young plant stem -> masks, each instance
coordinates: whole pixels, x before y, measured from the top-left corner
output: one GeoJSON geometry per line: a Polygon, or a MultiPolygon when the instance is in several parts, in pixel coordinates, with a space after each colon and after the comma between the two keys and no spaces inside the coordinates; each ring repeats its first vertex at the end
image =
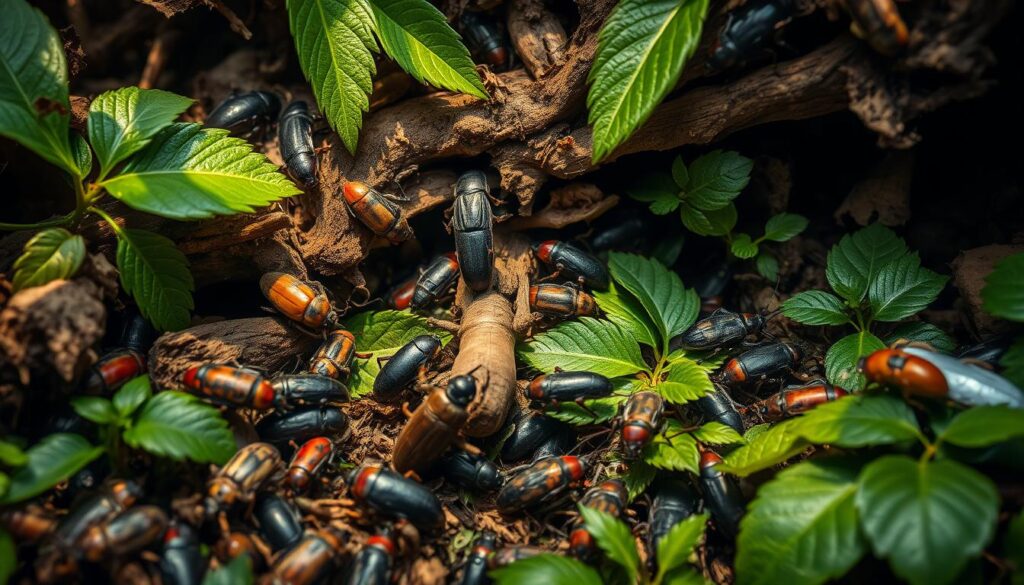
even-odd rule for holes
{"type": "Polygon", "coordinates": [[[100,208],[91,205],[87,210],[100,216],[110,227],[119,238],[123,237],[123,229],[113,218],[100,208]]]}

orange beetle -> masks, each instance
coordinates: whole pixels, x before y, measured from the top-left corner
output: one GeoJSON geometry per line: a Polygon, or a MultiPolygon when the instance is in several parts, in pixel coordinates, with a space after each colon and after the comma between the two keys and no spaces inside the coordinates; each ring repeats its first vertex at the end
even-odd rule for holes
{"type": "Polygon", "coordinates": [[[286,485],[295,493],[302,493],[307,490],[312,479],[323,465],[330,459],[333,452],[333,443],[325,437],[315,437],[302,445],[293,457],[288,468],[285,480],[286,485]]]}
{"type": "Polygon", "coordinates": [[[404,240],[411,236],[411,231],[399,207],[385,196],[362,182],[356,181],[348,181],[343,186],[343,196],[353,216],[377,235],[396,241],[404,240]]]}
{"type": "Polygon", "coordinates": [[[260,410],[265,410],[279,405],[276,393],[271,383],[255,370],[215,364],[206,364],[190,367],[183,376],[183,384],[196,394],[226,405],[239,406],[260,410]]]}
{"type": "Polygon", "coordinates": [[[935,398],[944,398],[948,395],[949,389],[946,378],[940,369],[930,362],[921,357],[915,356],[898,349],[883,349],[874,352],[859,361],[858,368],[869,381],[896,387],[909,394],[935,398]]]}
{"type": "Polygon", "coordinates": [[[826,383],[817,383],[806,386],[787,388],[764,400],[752,404],[740,410],[745,414],[749,412],[757,413],[768,420],[776,420],[804,413],[821,404],[837,400],[848,394],[845,390],[826,383]]]}
{"type": "Polygon", "coordinates": [[[570,286],[554,284],[539,284],[530,287],[529,298],[531,310],[553,316],[566,318],[576,316],[591,316],[596,314],[597,310],[596,302],[590,294],[570,286]]]}
{"type": "Polygon", "coordinates": [[[312,328],[318,328],[325,324],[328,320],[333,319],[333,312],[328,297],[322,292],[316,292],[312,287],[291,275],[279,272],[272,272],[264,275],[260,281],[260,286],[264,295],[274,306],[277,310],[290,319],[312,328]]]}
{"type": "Polygon", "coordinates": [[[417,286],[418,277],[414,277],[397,286],[388,293],[387,301],[389,306],[396,310],[406,310],[410,305],[417,286]]]}
{"type": "Polygon", "coordinates": [[[309,368],[310,373],[322,375],[337,380],[349,377],[351,364],[355,355],[355,336],[350,332],[342,328],[329,331],[326,338],[310,361],[309,368]]]}
{"type": "Polygon", "coordinates": [[[120,349],[109,353],[100,358],[91,368],[83,384],[83,392],[90,395],[108,394],[119,388],[128,381],[146,372],[146,366],[144,356],[135,350],[129,349],[120,349]]]}
{"type": "Polygon", "coordinates": [[[894,0],[845,0],[845,4],[853,22],[852,28],[854,33],[864,38],[873,49],[884,55],[890,56],[896,54],[907,45],[909,36],[907,27],[900,15],[894,0]]]}

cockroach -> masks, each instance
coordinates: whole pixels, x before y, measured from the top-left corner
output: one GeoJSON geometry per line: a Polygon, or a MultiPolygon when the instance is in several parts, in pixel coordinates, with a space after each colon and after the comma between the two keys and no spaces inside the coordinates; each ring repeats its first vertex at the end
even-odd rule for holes
{"type": "Polygon", "coordinates": [[[821,404],[837,400],[847,395],[846,391],[824,382],[819,382],[810,385],[786,388],[764,400],[752,404],[742,409],[743,414],[750,413],[756,413],[766,420],[771,421],[787,418],[804,413],[821,404]]]}
{"type": "Polygon", "coordinates": [[[395,243],[409,238],[413,234],[402,214],[402,210],[387,196],[373,189],[364,183],[356,181],[348,181],[343,186],[343,196],[352,215],[378,236],[384,237],[395,243]]]}
{"type": "Polygon", "coordinates": [[[957,358],[963,361],[972,362],[984,362],[995,368],[999,367],[1001,359],[1011,345],[1013,338],[1006,335],[999,335],[984,340],[977,344],[963,348],[956,354],[957,358]]]}
{"type": "Polygon", "coordinates": [[[657,483],[654,497],[648,512],[648,527],[647,542],[648,558],[656,560],[658,545],[674,526],[698,512],[700,505],[700,498],[687,481],[678,479],[663,479],[657,483]]]}
{"type": "Polygon", "coordinates": [[[543,445],[548,441],[568,436],[568,440],[561,440],[569,443],[570,448],[575,445],[576,433],[570,425],[546,415],[524,411],[519,411],[513,421],[514,429],[502,445],[501,454],[501,460],[508,462],[518,461],[528,459],[543,445]]]}
{"type": "Polygon", "coordinates": [[[168,520],[166,515],[159,507],[147,505],[127,510],[105,523],[89,528],[76,545],[77,551],[85,559],[92,562],[98,562],[108,557],[125,555],[144,548],[161,536],[167,528],[168,520]]]}
{"type": "Polygon", "coordinates": [[[721,423],[732,428],[742,435],[744,431],[743,421],[732,400],[725,389],[717,386],[715,391],[706,394],[697,400],[697,405],[707,420],[721,423]]]}
{"type": "Polygon", "coordinates": [[[436,387],[412,414],[395,441],[392,457],[392,466],[401,474],[411,470],[419,472],[428,468],[443,455],[448,448],[455,440],[459,431],[468,418],[467,407],[477,394],[477,381],[471,374],[452,377],[445,388],[436,387]]]}
{"type": "Polygon", "coordinates": [[[145,358],[141,353],[129,348],[116,349],[102,356],[90,369],[83,382],[82,393],[90,395],[109,395],[132,379],[145,373],[146,369],[145,358]]]}
{"type": "Polygon", "coordinates": [[[278,130],[279,145],[281,156],[289,173],[293,179],[307,189],[316,185],[317,181],[317,160],[314,149],[312,135],[313,119],[309,112],[307,102],[298,100],[290,103],[285,109],[280,118],[278,130]]]}
{"type": "Polygon", "coordinates": [[[292,442],[300,443],[318,436],[341,436],[348,427],[348,418],[339,408],[327,406],[312,406],[299,408],[289,412],[275,412],[262,419],[256,426],[256,430],[261,439],[282,448],[286,447],[292,442]]]}
{"type": "Polygon", "coordinates": [[[467,10],[463,10],[460,19],[461,29],[467,40],[467,44],[475,56],[498,70],[505,67],[508,62],[508,54],[501,31],[493,20],[482,14],[467,10]]]}
{"type": "Polygon", "coordinates": [[[690,351],[698,351],[729,347],[740,343],[745,337],[759,333],[763,330],[767,322],[766,316],[753,313],[736,313],[724,310],[720,310],[707,317],[699,320],[691,327],[671,340],[669,347],[673,350],[680,348],[690,351]]]}
{"type": "Polygon", "coordinates": [[[650,391],[643,391],[632,394],[625,403],[622,418],[623,424],[621,433],[623,453],[626,458],[632,460],[639,458],[643,449],[649,444],[661,427],[665,403],[660,394],[650,391]]]}
{"type": "Polygon", "coordinates": [[[284,463],[278,450],[272,444],[257,442],[245,446],[238,450],[230,460],[210,478],[207,484],[206,511],[211,514],[221,510],[226,510],[237,504],[250,502],[258,489],[272,478],[279,475],[284,470],[284,463]]]}
{"type": "Polygon", "coordinates": [[[350,492],[356,500],[364,503],[383,515],[407,520],[421,530],[429,531],[441,525],[444,518],[440,501],[431,491],[419,483],[378,465],[365,464],[350,471],[346,477],[350,492]]]}
{"type": "Polygon", "coordinates": [[[538,258],[543,262],[554,269],[556,275],[564,274],[570,277],[576,278],[580,285],[586,285],[596,290],[606,290],[609,286],[610,281],[608,273],[602,262],[592,255],[568,243],[555,240],[547,240],[536,246],[535,251],[538,258]]]}
{"type": "Polygon", "coordinates": [[[317,292],[309,285],[292,275],[279,272],[271,272],[263,275],[260,280],[260,287],[264,295],[278,311],[288,318],[307,327],[317,329],[330,322],[334,321],[335,315],[327,295],[323,292],[317,292]]]}
{"type": "Polygon", "coordinates": [[[494,254],[493,243],[493,213],[490,206],[490,194],[486,177],[482,171],[474,170],[461,174],[454,187],[455,200],[451,224],[455,240],[457,260],[464,281],[474,292],[483,292],[491,286],[494,254]]]}
{"type": "Polygon", "coordinates": [[[194,393],[224,405],[249,408],[259,410],[265,410],[281,404],[271,383],[260,372],[251,369],[215,364],[205,364],[188,368],[182,378],[183,385],[194,393]]]}
{"type": "Polygon", "coordinates": [[[123,322],[119,339],[121,347],[131,349],[143,355],[147,353],[152,345],[158,334],[150,322],[137,311],[132,310],[123,322]]]}
{"type": "Polygon", "coordinates": [[[718,375],[719,380],[727,386],[760,380],[785,370],[794,368],[802,358],[802,352],[799,347],[788,343],[779,342],[759,346],[749,350],[726,362],[722,367],[718,375]]]}
{"type": "Polygon", "coordinates": [[[319,582],[327,576],[343,553],[347,539],[345,535],[336,529],[330,527],[317,531],[307,531],[296,545],[276,559],[270,571],[274,583],[293,585],[311,585],[319,582]]]}
{"type": "Polygon", "coordinates": [[[323,375],[310,373],[279,375],[270,382],[275,394],[276,405],[280,407],[332,404],[347,402],[349,398],[348,388],[338,380],[323,375]]]}
{"type": "Polygon", "coordinates": [[[388,292],[386,300],[388,306],[395,310],[405,310],[411,306],[413,295],[415,294],[418,278],[412,278],[396,286],[388,292]]]}
{"type": "Polygon", "coordinates": [[[1016,408],[1024,408],[1024,393],[1009,381],[995,373],[960,361],[955,358],[916,347],[899,347],[876,351],[859,361],[858,368],[870,381],[894,387],[906,394],[941,399],[948,399],[967,406],[996,405],[1006,405],[1016,408]]]}
{"type": "Polygon", "coordinates": [[[582,406],[585,399],[599,398],[610,395],[613,389],[611,381],[606,377],[592,372],[582,371],[557,371],[550,374],[543,374],[533,379],[526,388],[526,395],[528,399],[541,403],[549,403],[556,406],[562,402],[575,402],[582,406]]]}
{"type": "MultiPolygon", "coordinates": [[[[579,500],[579,505],[603,512],[617,518],[621,518],[628,502],[628,496],[625,485],[621,479],[610,479],[588,490],[579,500]]],[[[573,556],[588,564],[596,561],[598,557],[598,549],[594,538],[587,528],[585,521],[581,517],[575,522],[569,538],[570,542],[570,550],[573,556]]]]}
{"type": "Polygon", "coordinates": [[[398,398],[399,394],[415,380],[421,368],[438,355],[441,349],[442,343],[441,339],[434,335],[422,335],[414,338],[385,361],[383,366],[374,381],[373,388],[374,397],[378,400],[384,402],[390,402],[398,398]]]}
{"type": "Polygon", "coordinates": [[[346,380],[351,373],[351,364],[356,353],[355,348],[356,339],[352,333],[343,329],[333,329],[327,332],[325,339],[309,362],[308,372],[341,381],[346,380]]]}
{"type": "Polygon", "coordinates": [[[583,316],[594,316],[597,312],[597,304],[593,297],[587,293],[572,286],[545,283],[531,286],[529,292],[529,301],[531,310],[548,316],[564,318],[583,316]]]}
{"type": "Polygon", "coordinates": [[[495,533],[484,530],[476,540],[466,559],[465,565],[459,585],[486,585],[491,582],[487,575],[489,558],[494,552],[497,540],[495,533]]]}
{"type": "Polygon", "coordinates": [[[587,468],[586,460],[572,455],[539,460],[517,473],[508,480],[498,494],[496,502],[498,510],[503,513],[511,513],[538,506],[558,498],[566,489],[576,486],[583,481],[587,468]]]}
{"type": "Polygon", "coordinates": [[[437,467],[445,478],[466,489],[474,491],[489,492],[498,490],[504,482],[504,478],[501,472],[494,463],[482,455],[473,454],[457,448],[438,461],[437,467]]]}
{"type": "Polygon", "coordinates": [[[205,123],[207,127],[227,129],[234,135],[242,135],[273,123],[277,118],[281,108],[280,98],[275,93],[262,91],[254,91],[232,96],[228,98],[215,108],[206,118],[205,123]]]}
{"type": "Polygon", "coordinates": [[[729,538],[735,538],[738,532],[739,522],[745,510],[742,494],[736,481],[730,476],[721,471],[717,466],[723,462],[718,454],[710,450],[705,450],[701,453],[699,481],[704,495],[705,504],[715,522],[716,526],[721,533],[729,538]]]}
{"type": "Polygon", "coordinates": [[[391,529],[384,529],[369,538],[364,546],[356,555],[349,568],[349,572],[345,580],[345,585],[385,585],[389,582],[392,564],[396,549],[396,545],[391,529]]]}
{"type": "Polygon", "coordinates": [[[333,443],[327,437],[315,437],[307,441],[297,450],[290,463],[286,473],[285,484],[293,493],[300,494],[308,490],[312,480],[323,466],[333,455],[333,443]]]}
{"type": "Polygon", "coordinates": [[[460,273],[458,260],[454,253],[448,253],[439,256],[425,269],[418,279],[409,306],[415,310],[426,308],[445,295],[456,281],[460,273]]]}
{"type": "Polygon", "coordinates": [[[19,508],[11,508],[0,512],[0,527],[2,527],[19,542],[26,543],[35,543],[54,533],[58,525],[57,519],[37,506],[32,505],[19,508]]]}
{"type": "Polygon", "coordinates": [[[290,548],[302,539],[303,531],[300,515],[293,505],[283,498],[275,494],[264,494],[257,498],[253,513],[260,534],[274,552],[290,548]]]}
{"type": "Polygon", "coordinates": [[[749,59],[754,52],[765,47],[772,35],[782,23],[792,17],[794,8],[792,0],[757,0],[745,4],[729,13],[728,20],[712,46],[710,55],[706,62],[706,67],[711,71],[721,71],[749,59]]]}
{"type": "Polygon", "coordinates": [[[890,56],[896,55],[907,45],[909,37],[908,29],[900,15],[894,0],[847,0],[843,2],[853,21],[852,29],[855,34],[865,39],[874,50],[883,55],[890,56]]]}
{"type": "Polygon", "coordinates": [[[549,551],[539,547],[524,545],[518,546],[510,546],[499,549],[492,554],[488,562],[489,569],[493,570],[509,566],[513,563],[518,561],[548,553],[549,551]]]}
{"type": "Polygon", "coordinates": [[[133,480],[116,480],[107,483],[99,492],[85,498],[66,516],[62,520],[54,533],[53,542],[59,548],[66,551],[72,550],[76,543],[87,530],[128,509],[143,495],[141,487],[133,480]]]}
{"type": "Polygon", "coordinates": [[[186,523],[179,520],[172,520],[163,538],[163,546],[159,565],[163,582],[168,585],[198,585],[202,582],[202,578],[206,568],[206,563],[201,553],[198,537],[195,530],[186,523]]]}

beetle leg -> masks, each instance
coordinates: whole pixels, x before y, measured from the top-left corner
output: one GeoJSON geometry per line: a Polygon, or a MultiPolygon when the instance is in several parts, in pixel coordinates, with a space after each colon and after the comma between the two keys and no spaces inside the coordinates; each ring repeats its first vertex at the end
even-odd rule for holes
{"type": "Polygon", "coordinates": [[[413,479],[419,483],[423,482],[422,478],[413,470],[408,470],[402,475],[409,479],[413,479]]]}
{"type": "Polygon", "coordinates": [[[599,417],[596,412],[584,403],[585,398],[579,397],[574,401],[578,406],[589,414],[593,417],[593,423],[591,424],[596,424],[596,422],[599,417]]]}
{"type": "Polygon", "coordinates": [[[377,362],[378,366],[381,366],[386,362],[391,359],[391,356],[381,356],[377,358],[377,362]]]}
{"type": "Polygon", "coordinates": [[[402,411],[404,415],[408,418],[410,418],[413,416],[413,412],[409,410],[409,403],[405,401],[402,405],[402,411]]]}

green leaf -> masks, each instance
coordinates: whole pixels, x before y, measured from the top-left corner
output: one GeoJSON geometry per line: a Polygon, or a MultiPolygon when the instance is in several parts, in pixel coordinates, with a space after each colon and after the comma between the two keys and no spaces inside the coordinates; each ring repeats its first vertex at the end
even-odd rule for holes
{"type": "Polygon", "coordinates": [[[184,220],[251,212],[258,208],[300,192],[295,185],[261,154],[252,151],[252,145],[244,140],[228,136],[228,130],[203,128],[200,124],[174,123],[157,133],[149,144],[129,160],[120,173],[99,183],[112,195],[134,209],[173,219],[184,220]]]}
{"type": "Polygon", "coordinates": [[[1024,323],[1024,253],[1018,253],[1002,259],[998,262],[993,270],[985,279],[986,284],[981,293],[984,309],[995,316],[1024,323]]]}
{"type": "Polygon", "coordinates": [[[859,561],[866,551],[866,543],[858,528],[858,519],[855,501],[859,468],[842,460],[808,460],[783,470],[772,480],[761,487],[743,519],[737,543],[736,573],[738,585],[770,584],[816,585],[843,575],[859,561]]]}
{"type": "MultiPolygon", "coordinates": [[[[16,546],[10,534],[2,528],[0,528],[0,584],[7,584],[10,577],[18,567],[16,546]]],[[[1,496],[3,491],[0,491],[1,496]]]]}
{"type": "Polygon", "coordinates": [[[906,243],[889,229],[877,223],[845,236],[829,252],[827,263],[826,275],[831,286],[840,296],[858,305],[868,292],[869,286],[884,266],[907,253],[906,243]]]}
{"type": "Polygon", "coordinates": [[[113,167],[147,145],[156,133],[169,125],[193,103],[192,99],[161,90],[127,87],[102,93],[91,102],[88,119],[89,140],[96,152],[101,174],[105,176],[113,167]]]}
{"type": "Polygon", "coordinates": [[[592,293],[600,309],[604,312],[608,319],[636,338],[639,343],[655,347],[659,345],[657,328],[652,324],[643,307],[636,299],[627,292],[620,289],[613,281],[607,291],[596,291],[592,293]]]}
{"type": "Polygon", "coordinates": [[[344,324],[345,329],[353,333],[356,339],[356,350],[363,354],[369,354],[367,358],[355,358],[349,382],[350,393],[356,397],[362,397],[372,392],[373,382],[380,370],[378,358],[389,357],[417,336],[429,334],[436,335],[446,342],[451,338],[450,334],[429,327],[425,318],[406,312],[384,310],[384,311],[360,313],[348,318],[344,324]]]}
{"type": "Polygon", "coordinates": [[[618,413],[621,406],[626,400],[626,395],[615,395],[601,398],[585,400],[586,409],[573,402],[560,403],[557,407],[551,405],[544,411],[547,415],[567,423],[575,425],[590,425],[604,423],[614,418],[618,413]]]}
{"type": "Polygon", "coordinates": [[[11,138],[50,162],[74,174],[79,173],[69,142],[69,122],[68,73],[61,39],[42,12],[22,0],[1,0],[0,5],[0,77],[0,135],[11,138]]]}
{"type": "Polygon", "coordinates": [[[655,385],[653,389],[663,396],[667,401],[676,404],[682,404],[698,399],[714,390],[714,387],[706,371],[694,361],[685,358],[674,361],[666,378],[655,385]]]}
{"type": "Polygon", "coordinates": [[[672,195],[665,196],[651,202],[650,206],[650,211],[656,215],[666,215],[675,211],[681,203],[681,201],[676,195],[672,194],[672,195]]]}
{"type": "Polygon", "coordinates": [[[8,441],[0,440],[0,463],[12,468],[24,466],[28,461],[27,456],[18,445],[8,441]]]}
{"type": "Polygon", "coordinates": [[[937,298],[948,278],[920,266],[920,261],[915,253],[899,258],[883,267],[869,286],[868,296],[872,307],[874,320],[883,321],[898,321],[913,315],[926,307],[937,298]]]}
{"type": "Polygon", "coordinates": [[[377,33],[384,50],[407,72],[420,82],[486,99],[489,97],[467,49],[462,43],[458,34],[449,26],[445,17],[439,10],[425,0],[369,0],[377,26],[377,33]]]}
{"type": "Polygon", "coordinates": [[[85,177],[92,171],[93,158],[93,154],[88,143],[84,137],[75,132],[71,132],[69,139],[72,155],[76,166],[79,170],[79,177],[85,177]]]}
{"type": "Polygon", "coordinates": [[[890,455],[875,460],[862,470],[856,501],[863,529],[877,557],[886,558],[895,573],[915,585],[939,585],[953,581],[969,559],[978,555],[993,536],[999,505],[998,491],[990,479],[970,468],[951,460],[919,462],[903,455],[890,455]]]}
{"type": "Polygon", "coordinates": [[[626,486],[629,499],[631,501],[644,492],[654,480],[658,470],[641,459],[638,460],[630,462],[628,471],[622,478],[626,486]]]}
{"type": "Polygon", "coordinates": [[[684,65],[697,48],[708,7],[708,0],[624,0],[618,4],[599,32],[597,54],[588,78],[591,85],[587,98],[588,122],[593,125],[593,159],[596,163],[610,153],[644,123],[659,103],[677,84],[684,65]]]}
{"type": "Polygon", "coordinates": [[[678,189],[685,189],[689,182],[689,173],[685,164],[681,156],[677,156],[672,162],[671,173],[672,178],[675,184],[678,189]]]}
{"type": "Polygon", "coordinates": [[[186,258],[167,237],[151,232],[137,229],[117,229],[118,239],[117,260],[122,286],[136,301],[143,316],[158,330],[173,331],[187,327],[190,321],[190,312],[194,306],[192,298],[194,283],[186,258]]]}
{"type": "Polygon", "coordinates": [[[631,187],[627,195],[636,200],[649,203],[652,213],[663,215],[675,210],[680,204],[679,190],[671,176],[665,173],[657,172],[643,175],[631,187]]]}
{"type": "Polygon", "coordinates": [[[779,263],[777,258],[771,253],[765,250],[761,250],[755,261],[757,270],[763,277],[770,281],[776,281],[778,278],[779,263]]]}
{"type": "Polygon", "coordinates": [[[678,275],[666,268],[658,261],[631,254],[612,252],[609,256],[609,268],[613,279],[638,299],[659,332],[663,343],[692,325],[698,314],[700,303],[699,296],[691,289],[685,289],[678,275]]]}
{"type": "Polygon", "coordinates": [[[145,402],[150,398],[152,394],[150,381],[148,376],[144,375],[132,379],[125,384],[113,397],[113,406],[122,418],[126,418],[130,416],[145,402]]]}
{"type": "Polygon", "coordinates": [[[16,470],[11,477],[11,484],[5,495],[0,500],[0,504],[6,505],[26,500],[44,492],[58,483],[67,479],[104,452],[104,448],[91,445],[87,440],[77,434],[63,433],[56,433],[47,436],[27,451],[28,462],[25,466],[16,470]]]}
{"type": "Polygon", "coordinates": [[[188,459],[200,463],[224,464],[235,452],[236,448],[233,434],[217,408],[204,403],[194,396],[179,391],[163,391],[151,398],[136,415],[134,422],[124,433],[124,440],[133,447],[143,449],[150,453],[176,460],[188,459]]]}
{"type": "Polygon", "coordinates": [[[1020,336],[1010,347],[1000,360],[1000,364],[1004,369],[1002,375],[1020,388],[1024,388],[1024,336],[1020,336]]]}
{"type": "Polygon", "coordinates": [[[231,560],[227,565],[222,565],[218,570],[207,570],[203,578],[202,585],[251,585],[253,582],[253,577],[250,557],[246,554],[242,554],[231,560]]]}
{"type": "Polygon", "coordinates": [[[286,4],[290,27],[302,71],[311,85],[319,107],[350,153],[355,153],[364,112],[369,110],[369,95],[373,87],[372,78],[376,71],[373,54],[378,49],[373,34],[373,16],[364,0],[287,0],[286,4]]]}
{"type": "Polygon", "coordinates": [[[698,469],[699,454],[696,441],[692,434],[684,432],[682,424],[677,419],[668,419],[662,432],[655,437],[645,448],[643,454],[645,462],[660,469],[676,471],[689,471],[697,475],[698,469]]]}
{"type": "Polygon", "coordinates": [[[118,421],[118,415],[110,400],[102,397],[86,396],[76,396],[71,399],[71,404],[76,413],[82,417],[97,424],[104,425],[113,424],[118,421]]]}
{"type": "Polygon", "coordinates": [[[13,285],[14,291],[46,284],[54,280],[68,279],[78,271],[86,255],[85,240],[79,235],[75,235],[62,228],[49,228],[36,233],[25,245],[23,254],[17,259],[13,266],[14,271],[13,285]]]}
{"type": "Polygon", "coordinates": [[[783,242],[789,240],[804,231],[808,224],[808,219],[802,215],[789,213],[782,213],[774,216],[766,222],[764,240],[783,242]]]}
{"type": "Polygon", "coordinates": [[[785,316],[804,324],[811,325],[841,325],[851,322],[845,311],[845,306],[841,299],[830,293],[819,290],[809,290],[797,294],[783,302],[782,307],[785,316]]]}
{"type": "Polygon", "coordinates": [[[884,445],[916,441],[922,438],[914,413],[900,398],[888,395],[850,395],[833,402],[820,405],[796,420],[796,432],[804,439],[816,444],[828,444],[840,447],[853,448],[874,445],[884,445]]]}
{"type": "Polygon", "coordinates": [[[692,434],[701,444],[720,445],[742,444],[746,440],[735,429],[721,423],[712,421],[706,423],[692,434]]]}
{"type": "Polygon", "coordinates": [[[730,204],[748,184],[754,161],[733,151],[716,150],[700,157],[689,165],[689,182],[685,190],[684,200],[691,206],[702,211],[713,211],[721,209],[730,204]]]}
{"type": "Polygon", "coordinates": [[[955,416],[937,440],[946,442],[963,447],[983,447],[1024,435],[1024,410],[1011,408],[1006,406],[977,406],[962,412],[955,416]]]}
{"type": "Polygon", "coordinates": [[[553,554],[544,554],[537,556],[517,561],[506,567],[488,573],[497,585],[520,585],[526,583],[542,583],[546,585],[602,585],[602,579],[595,569],[575,559],[553,554]]]}
{"type": "Polygon", "coordinates": [[[662,585],[713,585],[714,581],[706,580],[701,573],[689,567],[682,567],[674,570],[665,575],[662,581],[662,585]]]}
{"type": "Polygon", "coordinates": [[[920,321],[901,324],[884,339],[885,345],[890,345],[901,339],[926,343],[932,346],[939,351],[948,353],[956,350],[956,342],[945,332],[932,324],[920,321]]]}
{"type": "Polygon", "coordinates": [[[719,209],[702,212],[711,229],[704,235],[713,236],[724,236],[730,233],[737,223],[737,211],[733,202],[719,209]]]}
{"type": "Polygon", "coordinates": [[[567,321],[544,333],[537,335],[529,343],[519,345],[518,356],[527,364],[545,373],[553,372],[556,367],[569,371],[582,370],[590,371],[610,378],[629,375],[646,369],[638,344],[627,332],[610,321],[584,317],[576,321],[567,321]]]}
{"type": "Polygon", "coordinates": [[[748,433],[746,437],[747,444],[740,446],[725,457],[722,470],[740,476],[746,476],[784,461],[806,449],[809,443],[797,433],[797,425],[801,419],[797,418],[783,421],[756,434],[748,433]]]}
{"type": "Polygon", "coordinates": [[[758,245],[754,243],[748,234],[741,233],[736,236],[731,245],[731,251],[734,256],[741,259],[750,259],[757,255],[759,250],[758,245]]]}
{"type": "Polygon", "coordinates": [[[639,570],[640,560],[630,529],[625,523],[612,515],[597,509],[579,505],[578,507],[588,531],[609,559],[624,568],[627,574],[629,583],[635,582],[639,570]]]}
{"type": "Polygon", "coordinates": [[[665,536],[659,540],[657,549],[658,575],[664,575],[675,568],[685,564],[695,548],[703,538],[709,514],[705,512],[700,514],[691,516],[673,526],[665,536]]]}
{"type": "Polygon", "coordinates": [[[1024,511],[1021,511],[1009,521],[1003,548],[1005,558],[1009,560],[1013,566],[1012,585],[1020,585],[1024,580],[1024,511]]]}
{"type": "Polygon", "coordinates": [[[868,332],[860,332],[851,334],[839,340],[828,350],[825,360],[826,375],[829,382],[847,390],[859,390],[865,386],[866,380],[862,374],[857,371],[857,363],[860,358],[878,350],[885,348],[885,344],[874,335],[868,332]]]}

